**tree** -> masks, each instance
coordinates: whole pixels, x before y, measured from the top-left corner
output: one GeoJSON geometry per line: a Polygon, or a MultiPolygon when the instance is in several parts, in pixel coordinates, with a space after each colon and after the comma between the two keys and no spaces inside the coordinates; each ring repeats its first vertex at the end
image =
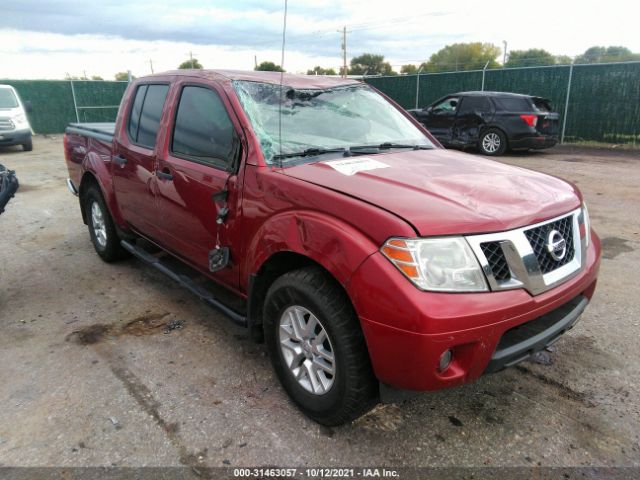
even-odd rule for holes
{"type": "Polygon", "coordinates": [[[104,80],[104,78],[98,75],[92,75],[91,80],[95,80],[102,81],[104,80]]]}
{"type": "Polygon", "coordinates": [[[551,65],[555,64],[556,59],[555,59],[554,55],[543,49],[534,49],[522,50],[513,50],[509,53],[508,60],[505,64],[505,67],[521,67],[534,66],[551,65]]]}
{"type": "Polygon", "coordinates": [[[396,75],[389,63],[384,61],[384,56],[375,54],[365,53],[362,55],[352,58],[350,62],[349,74],[356,75],[396,75]]]}
{"type": "Polygon", "coordinates": [[[203,66],[199,63],[197,59],[193,58],[192,58],[181,63],[178,67],[178,69],[203,69],[203,66]]]}
{"type": "Polygon", "coordinates": [[[419,69],[419,67],[415,65],[411,64],[406,64],[408,65],[403,65],[401,68],[401,74],[414,74],[418,73],[419,69]]]}
{"type": "Polygon", "coordinates": [[[315,67],[307,71],[307,75],[337,75],[336,71],[332,68],[325,68],[318,66],[315,67]]]}
{"type": "Polygon", "coordinates": [[[601,46],[593,46],[586,50],[583,54],[576,57],[576,63],[597,63],[616,62],[640,60],[640,53],[634,53],[626,47],[620,46],[611,46],[607,47],[601,46]]]}
{"type": "Polygon", "coordinates": [[[489,61],[488,68],[497,68],[499,65],[496,59],[502,52],[501,48],[495,45],[488,43],[474,42],[476,43],[458,43],[446,46],[437,52],[431,55],[429,61],[422,64],[423,70],[429,72],[455,71],[483,69],[489,61]]]}
{"type": "Polygon", "coordinates": [[[557,55],[555,58],[555,63],[560,65],[564,65],[571,64],[573,60],[571,59],[573,58],[567,55],[557,55]]]}
{"type": "Polygon", "coordinates": [[[253,69],[256,71],[269,71],[284,72],[284,71],[281,66],[278,65],[273,62],[267,61],[263,61],[253,69]]]}
{"type": "MultiPolygon", "coordinates": [[[[114,77],[116,81],[128,81],[129,79],[129,73],[127,72],[117,72],[114,77]]],[[[131,75],[131,78],[132,80],[136,78],[135,76],[131,75]]]]}

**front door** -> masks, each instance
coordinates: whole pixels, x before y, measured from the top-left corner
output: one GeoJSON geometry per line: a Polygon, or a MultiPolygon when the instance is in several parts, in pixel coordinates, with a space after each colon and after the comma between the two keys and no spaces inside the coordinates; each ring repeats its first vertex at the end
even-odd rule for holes
{"type": "Polygon", "coordinates": [[[168,249],[204,272],[209,270],[209,253],[218,246],[231,248],[231,266],[218,271],[215,276],[227,285],[236,287],[238,280],[237,261],[240,246],[230,241],[230,230],[236,226],[239,188],[236,172],[238,136],[223,100],[224,96],[209,84],[185,83],[179,86],[177,105],[173,121],[167,132],[166,148],[158,158],[157,189],[158,214],[163,232],[163,243],[168,249]],[[226,207],[229,212],[225,215],[221,215],[226,207]]]}
{"type": "Polygon", "coordinates": [[[424,123],[428,130],[442,143],[446,145],[451,143],[452,131],[455,119],[459,99],[456,97],[447,97],[446,99],[434,105],[428,109],[427,114],[424,120],[424,123]]]}
{"type": "Polygon", "coordinates": [[[137,88],[125,125],[126,134],[116,135],[118,139],[115,143],[112,161],[112,173],[116,198],[121,212],[125,221],[142,234],[154,238],[158,235],[156,206],[155,199],[156,141],[163,109],[169,86],[168,84],[141,84],[137,88]]]}

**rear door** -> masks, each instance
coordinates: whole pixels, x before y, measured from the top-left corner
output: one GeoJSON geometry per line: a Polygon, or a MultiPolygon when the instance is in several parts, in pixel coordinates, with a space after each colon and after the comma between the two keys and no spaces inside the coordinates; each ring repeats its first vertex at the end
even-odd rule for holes
{"type": "Polygon", "coordinates": [[[159,233],[155,194],[156,182],[156,146],[161,117],[169,88],[169,83],[145,83],[137,86],[131,101],[123,130],[114,144],[112,173],[116,198],[123,217],[133,228],[150,237],[157,238],[159,233]]]}
{"type": "Polygon", "coordinates": [[[237,173],[239,137],[239,127],[234,124],[232,111],[223,90],[207,82],[190,79],[177,86],[175,112],[168,126],[164,147],[158,162],[158,211],[164,246],[168,249],[194,266],[205,272],[209,270],[209,253],[218,246],[230,248],[232,265],[217,272],[216,277],[229,286],[236,287],[238,280],[237,260],[239,256],[239,242],[233,242],[231,232],[238,227],[239,214],[238,210],[240,191],[237,173]],[[228,214],[217,223],[220,213],[228,207],[228,214]]]}
{"type": "Polygon", "coordinates": [[[490,121],[493,114],[493,107],[490,99],[486,96],[468,96],[462,98],[456,114],[452,136],[452,143],[459,145],[474,145],[478,139],[481,126],[486,122],[490,121]]]}

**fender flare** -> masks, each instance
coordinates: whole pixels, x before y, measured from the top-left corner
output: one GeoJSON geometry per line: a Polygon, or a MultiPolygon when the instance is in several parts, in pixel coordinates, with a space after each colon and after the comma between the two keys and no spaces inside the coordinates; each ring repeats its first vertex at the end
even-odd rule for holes
{"type": "MultiPolygon", "coordinates": [[[[80,200],[82,202],[83,195],[89,181],[95,182],[100,189],[108,209],[117,227],[122,229],[126,229],[126,223],[122,216],[117,203],[113,186],[113,181],[111,173],[111,157],[107,161],[99,154],[91,150],[84,158],[82,162],[82,175],[80,184],[78,188],[80,200]]],[[[83,210],[83,220],[86,222],[83,210]]]]}

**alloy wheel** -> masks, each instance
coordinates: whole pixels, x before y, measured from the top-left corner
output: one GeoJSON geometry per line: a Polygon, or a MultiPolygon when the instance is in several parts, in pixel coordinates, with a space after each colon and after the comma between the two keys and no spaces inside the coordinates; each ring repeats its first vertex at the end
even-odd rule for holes
{"type": "Polygon", "coordinates": [[[500,136],[496,133],[492,132],[487,134],[483,137],[482,144],[484,150],[488,153],[495,153],[499,149],[501,145],[501,141],[500,136]]]}
{"type": "Polygon", "coordinates": [[[281,352],[286,365],[296,381],[307,391],[316,395],[324,395],[330,390],[334,383],[336,372],[336,365],[333,347],[326,331],[319,319],[307,309],[301,306],[295,305],[289,307],[282,313],[279,324],[279,337],[281,352]]]}
{"type": "Polygon", "coordinates": [[[91,206],[91,221],[93,230],[96,240],[98,244],[101,248],[105,248],[107,244],[107,234],[106,227],[102,210],[99,205],[95,200],[91,206]]]}

